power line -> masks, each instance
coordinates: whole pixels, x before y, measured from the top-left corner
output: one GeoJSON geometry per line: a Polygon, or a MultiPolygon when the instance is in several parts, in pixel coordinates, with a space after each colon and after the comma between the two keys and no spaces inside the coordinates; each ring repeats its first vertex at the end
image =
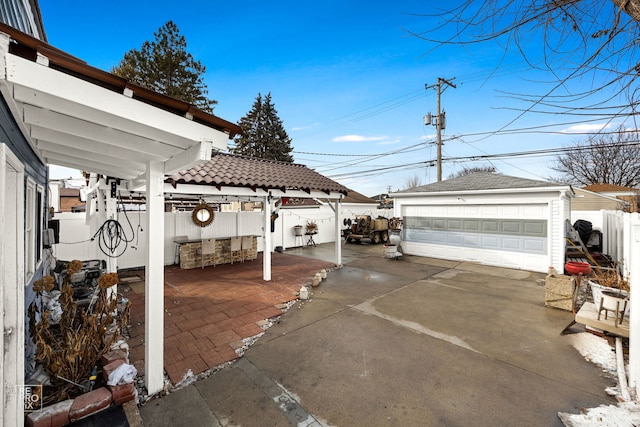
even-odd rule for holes
{"type": "MultiPolygon", "coordinates": [[[[583,150],[591,150],[605,148],[610,148],[624,146],[640,146],[640,141],[631,141],[623,144],[619,143],[602,144],[597,147],[582,147],[578,148],[574,147],[555,148],[496,154],[487,154],[471,156],[443,157],[442,162],[448,162],[473,161],[495,159],[523,157],[545,157],[575,151],[576,149],[583,150]]],[[[400,170],[411,169],[420,166],[427,166],[432,167],[437,163],[433,160],[418,162],[407,164],[383,167],[357,172],[351,172],[327,176],[330,178],[342,178],[349,177],[368,176],[393,172],[400,170]]]]}

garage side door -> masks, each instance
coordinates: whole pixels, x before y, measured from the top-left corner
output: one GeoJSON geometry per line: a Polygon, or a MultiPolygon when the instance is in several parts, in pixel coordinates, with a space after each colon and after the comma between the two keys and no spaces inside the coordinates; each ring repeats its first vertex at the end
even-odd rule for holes
{"type": "Polygon", "coordinates": [[[423,206],[403,206],[404,225],[403,248],[406,253],[454,260],[479,262],[485,264],[545,272],[549,266],[548,229],[548,204],[524,204],[520,205],[461,205],[423,206]]]}

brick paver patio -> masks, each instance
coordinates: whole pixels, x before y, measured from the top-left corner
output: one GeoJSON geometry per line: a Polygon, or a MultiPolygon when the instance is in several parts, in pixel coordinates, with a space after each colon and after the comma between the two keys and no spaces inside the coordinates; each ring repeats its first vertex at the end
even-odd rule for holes
{"type": "MultiPolygon", "coordinates": [[[[323,261],[282,253],[273,253],[272,258],[272,280],[268,282],[262,281],[262,254],[255,260],[195,269],[183,270],[176,265],[165,267],[164,330],[164,368],[174,386],[191,370],[195,375],[239,357],[235,350],[245,345],[242,340],[263,333],[264,320],[281,315],[283,304],[295,300],[301,285],[310,283],[313,275],[322,269],[332,268],[334,264],[323,261]]],[[[144,375],[144,347],[145,317],[144,272],[139,272],[126,279],[122,273],[123,282],[118,291],[131,301],[130,322],[130,362],[136,366],[140,375],[144,375]]]]}

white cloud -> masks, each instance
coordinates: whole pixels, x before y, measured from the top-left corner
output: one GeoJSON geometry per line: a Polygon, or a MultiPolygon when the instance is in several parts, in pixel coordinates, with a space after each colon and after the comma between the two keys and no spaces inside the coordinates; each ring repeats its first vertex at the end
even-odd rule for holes
{"type": "Polygon", "coordinates": [[[305,130],[312,129],[318,126],[319,126],[320,123],[316,122],[310,125],[294,127],[291,128],[291,131],[300,131],[305,130]]]}
{"type": "Polygon", "coordinates": [[[369,136],[355,135],[345,135],[336,137],[331,140],[334,142],[363,142],[382,141],[388,138],[385,136],[369,136]]]}
{"type": "Polygon", "coordinates": [[[565,129],[560,132],[564,133],[594,133],[611,127],[611,124],[578,124],[565,129]]]}

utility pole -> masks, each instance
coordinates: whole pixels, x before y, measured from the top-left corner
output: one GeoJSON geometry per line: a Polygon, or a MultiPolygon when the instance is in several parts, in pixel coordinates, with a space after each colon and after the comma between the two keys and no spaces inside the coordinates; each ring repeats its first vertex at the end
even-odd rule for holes
{"type": "Polygon", "coordinates": [[[441,113],[441,95],[448,86],[455,88],[457,86],[450,82],[456,78],[448,80],[439,77],[436,84],[432,85],[425,85],[425,89],[435,88],[437,93],[437,111],[435,119],[429,112],[424,118],[425,125],[435,125],[437,134],[436,140],[437,150],[437,180],[439,183],[442,179],[442,160],[441,147],[442,145],[441,132],[446,126],[446,114],[443,110],[441,113]]]}

